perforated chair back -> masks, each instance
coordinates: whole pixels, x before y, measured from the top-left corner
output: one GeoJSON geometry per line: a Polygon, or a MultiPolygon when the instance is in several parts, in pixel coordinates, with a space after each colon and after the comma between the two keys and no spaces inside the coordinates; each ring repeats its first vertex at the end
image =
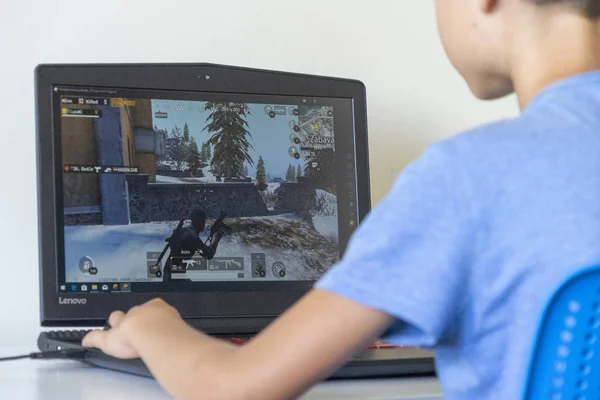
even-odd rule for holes
{"type": "Polygon", "coordinates": [[[529,368],[523,400],[600,400],[600,347],[599,343],[600,329],[600,267],[592,267],[571,277],[558,289],[547,306],[541,318],[529,368]]]}

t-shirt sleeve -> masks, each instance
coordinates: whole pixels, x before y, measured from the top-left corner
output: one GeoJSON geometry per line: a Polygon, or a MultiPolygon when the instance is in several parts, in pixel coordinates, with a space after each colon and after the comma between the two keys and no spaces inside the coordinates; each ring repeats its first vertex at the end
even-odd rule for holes
{"type": "Polygon", "coordinates": [[[340,263],[334,267],[316,284],[317,288],[326,290],[386,313],[396,318],[396,322],[382,337],[390,343],[412,346],[431,347],[447,340],[465,299],[469,266],[474,244],[472,201],[467,189],[466,180],[455,157],[451,156],[442,143],[429,147],[420,158],[407,167],[399,177],[389,195],[372,211],[352,237],[345,255],[340,263]]]}

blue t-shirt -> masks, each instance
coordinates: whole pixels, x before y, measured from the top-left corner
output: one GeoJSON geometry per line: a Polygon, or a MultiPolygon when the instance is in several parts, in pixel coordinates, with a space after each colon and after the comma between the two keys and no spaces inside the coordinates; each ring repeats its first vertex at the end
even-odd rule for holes
{"type": "Polygon", "coordinates": [[[518,399],[524,387],[524,380],[539,319],[546,303],[559,284],[576,271],[600,263],[600,75],[599,71],[572,77],[549,86],[535,98],[518,118],[484,126],[432,145],[400,175],[391,192],[367,218],[353,237],[343,260],[323,277],[316,286],[395,316],[397,321],[384,338],[395,344],[435,349],[439,377],[446,399],[518,399]]]}

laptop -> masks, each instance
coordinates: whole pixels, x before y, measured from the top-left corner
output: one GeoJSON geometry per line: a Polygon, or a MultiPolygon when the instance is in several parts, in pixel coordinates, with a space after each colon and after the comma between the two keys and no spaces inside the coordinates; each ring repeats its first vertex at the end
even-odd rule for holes
{"type": "MultiPolygon", "coordinates": [[[[366,103],[365,87],[360,81],[208,64],[141,64],[137,65],[41,65],[36,68],[36,98],[41,309],[41,326],[59,329],[40,333],[37,346],[43,351],[78,348],[87,328],[103,326],[111,310],[126,310],[159,296],[178,309],[188,324],[208,334],[240,344],[258,333],[303,295],[343,255],[350,237],[370,209],[366,103]]],[[[357,354],[329,378],[343,378],[399,376],[435,373],[432,354],[423,350],[391,346],[378,341],[357,354]]],[[[151,377],[142,360],[118,360],[93,349],[77,359],[92,365],[151,377]]]]}

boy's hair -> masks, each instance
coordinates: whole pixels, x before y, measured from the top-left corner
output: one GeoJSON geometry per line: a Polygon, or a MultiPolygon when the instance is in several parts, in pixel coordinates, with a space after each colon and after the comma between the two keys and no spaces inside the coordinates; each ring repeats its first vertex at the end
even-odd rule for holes
{"type": "Polygon", "coordinates": [[[542,5],[556,3],[571,3],[576,9],[584,14],[587,18],[594,19],[598,19],[600,16],[600,0],[534,0],[536,4],[542,5]]]}

